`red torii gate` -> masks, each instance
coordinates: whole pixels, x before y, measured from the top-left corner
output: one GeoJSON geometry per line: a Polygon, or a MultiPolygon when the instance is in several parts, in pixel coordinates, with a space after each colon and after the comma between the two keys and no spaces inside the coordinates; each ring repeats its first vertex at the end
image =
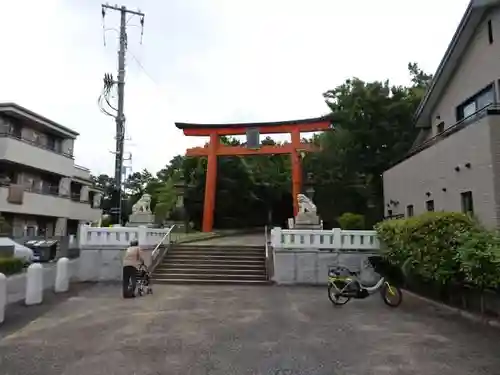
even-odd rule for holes
{"type": "Polygon", "coordinates": [[[312,132],[325,130],[330,128],[331,120],[327,117],[320,117],[308,119],[279,122],[251,123],[213,124],[175,123],[176,127],[183,130],[185,136],[209,136],[210,140],[207,146],[187,149],[186,156],[208,156],[208,161],[205,190],[202,228],[203,232],[211,232],[213,228],[213,221],[215,205],[217,172],[217,156],[235,156],[275,154],[290,154],[292,159],[292,187],[294,214],[298,213],[298,203],[295,197],[301,192],[302,184],[302,172],[300,158],[300,153],[316,151],[311,144],[301,142],[301,132],[312,132]],[[291,143],[275,146],[263,145],[256,148],[248,148],[244,146],[230,146],[220,145],[219,136],[236,135],[245,135],[248,129],[255,129],[261,134],[291,133],[291,143]]]}

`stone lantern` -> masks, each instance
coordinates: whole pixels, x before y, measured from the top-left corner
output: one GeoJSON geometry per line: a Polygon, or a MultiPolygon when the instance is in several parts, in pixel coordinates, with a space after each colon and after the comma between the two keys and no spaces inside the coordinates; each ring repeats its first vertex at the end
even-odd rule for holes
{"type": "Polygon", "coordinates": [[[313,200],[314,194],[315,194],[314,183],[313,177],[314,177],[313,173],[309,172],[307,175],[306,181],[304,185],[305,185],[305,194],[307,195],[309,199],[313,200]]]}
{"type": "Polygon", "coordinates": [[[187,183],[185,179],[182,170],[178,182],[174,184],[174,188],[177,196],[177,199],[174,211],[180,216],[178,220],[183,222],[184,227],[186,234],[189,230],[189,218],[184,204],[184,200],[188,189],[193,186],[187,183]]]}

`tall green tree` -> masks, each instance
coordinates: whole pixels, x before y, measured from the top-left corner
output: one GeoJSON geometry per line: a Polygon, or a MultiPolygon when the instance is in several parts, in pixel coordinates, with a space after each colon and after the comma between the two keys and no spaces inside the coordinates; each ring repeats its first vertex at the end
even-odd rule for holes
{"type": "Polygon", "coordinates": [[[409,63],[408,68],[412,83],[408,86],[395,86],[386,81],[366,82],[357,78],[349,79],[337,87],[324,93],[325,101],[331,111],[331,117],[334,130],[324,133],[315,140],[321,144],[322,151],[307,160],[307,168],[313,173],[318,190],[317,205],[325,208],[323,214],[330,222],[335,223],[336,219],[341,213],[349,211],[366,215],[370,224],[383,218],[383,200],[382,173],[408,152],[417,134],[412,118],[430,80],[431,76],[419,69],[417,64],[409,63]]]}

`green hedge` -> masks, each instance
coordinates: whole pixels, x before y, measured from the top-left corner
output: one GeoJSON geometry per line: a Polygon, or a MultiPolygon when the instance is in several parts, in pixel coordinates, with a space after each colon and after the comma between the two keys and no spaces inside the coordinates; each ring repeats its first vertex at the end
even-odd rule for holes
{"type": "Polygon", "coordinates": [[[364,215],[347,212],[343,214],[337,219],[341,228],[341,229],[348,230],[360,230],[365,229],[365,219],[364,215]]]}
{"type": "Polygon", "coordinates": [[[24,266],[24,261],[20,259],[12,258],[0,258],[0,273],[2,273],[6,275],[10,275],[21,272],[24,266]]]}
{"type": "Polygon", "coordinates": [[[498,288],[500,281],[500,237],[499,233],[486,230],[473,219],[467,215],[459,213],[439,212],[425,214],[407,219],[389,220],[377,224],[375,228],[382,243],[382,250],[387,258],[392,264],[402,267],[408,273],[429,281],[445,285],[456,284],[465,284],[472,285],[481,289],[498,288]]]}

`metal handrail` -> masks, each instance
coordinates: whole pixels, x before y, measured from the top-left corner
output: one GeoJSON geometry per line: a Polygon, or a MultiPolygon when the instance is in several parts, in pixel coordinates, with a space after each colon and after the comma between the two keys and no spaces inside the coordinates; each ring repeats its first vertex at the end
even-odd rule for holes
{"type": "Polygon", "coordinates": [[[269,242],[268,239],[268,228],[266,224],[265,229],[265,252],[266,260],[269,256],[268,243],[269,242]]]}
{"type": "Polygon", "coordinates": [[[160,246],[162,245],[164,240],[165,240],[167,236],[169,236],[171,232],[175,225],[174,223],[168,230],[159,242],[155,247],[153,250],[152,255],[152,257],[154,257],[156,252],[158,251],[160,246]]]}
{"type": "MultiPolygon", "coordinates": [[[[175,226],[175,224],[173,224],[168,230],[153,250],[151,254],[151,263],[150,267],[152,272],[154,269],[158,264],[158,260],[161,259],[165,252],[160,253],[160,248],[166,238],[170,235],[172,231],[175,226]]],[[[171,242],[169,239],[169,244],[170,246],[171,242]]],[[[166,246],[165,249],[167,248],[166,246]]]]}
{"type": "Polygon", "coordinates": [[[266,269],[266,273],[269,280],[272,280],[274,275],[274,257],[273,250],[269,248],[271,246],[269,237],[268,232],[268,227],[266,224],[265,229],[265,249],[266,269]]]}

